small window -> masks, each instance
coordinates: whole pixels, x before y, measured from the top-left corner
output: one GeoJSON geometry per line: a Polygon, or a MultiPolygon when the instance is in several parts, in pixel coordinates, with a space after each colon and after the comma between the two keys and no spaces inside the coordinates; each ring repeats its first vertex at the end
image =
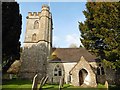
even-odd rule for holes
{"type": "Polygon", "coordinates": [[[33,34],[32,37],[32,41],[36,41],[36,34],[33,34]]]}
{"type": "Polygon", "coordinates": [[[97,66],[97,74],[100,75],[104,75],[105,74],[104,69],[100,63],[98,68],[97,66]]]}
{"type": "Polygon", "coordinates": [[[60,66],[58,65],[57,65],[54,70],[54,76],[62,76],[62,70],[60,66]]]}
{"type": "Polygon", "coordinates": [[[38,20],[34,22],[34,29],[38,29],[39,28],[39,24],[38,20]]]}
{"type": "Polygon", "coordinates": [[[104,69],[105,68],[101,67],[101,72],[103,76],[105,74],[104,69]]]}

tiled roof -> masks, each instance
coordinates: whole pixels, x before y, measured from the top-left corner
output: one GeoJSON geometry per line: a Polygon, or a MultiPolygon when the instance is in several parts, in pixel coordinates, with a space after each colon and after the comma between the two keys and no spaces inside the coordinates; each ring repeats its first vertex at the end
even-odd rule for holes
{"type": "Polygon", "coordinates": [[[95,62],[96,60],[96,56],[91,54],[92,53],[90,53],[84,48],[53,48],[52,51],[52,55],[56,57],[57,58],[53,58],[49,61],[52,62],[78,62],[80,59],[82,55],[88,62],[95,62]]]}

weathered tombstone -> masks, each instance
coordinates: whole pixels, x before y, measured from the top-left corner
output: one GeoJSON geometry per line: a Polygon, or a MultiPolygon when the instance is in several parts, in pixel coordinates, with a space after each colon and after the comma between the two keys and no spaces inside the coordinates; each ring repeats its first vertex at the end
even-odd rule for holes
{"type": "Polygon", "coordinates": [[[10,79],[12,79],[12,74],[9,74],[10,79]]]}
{"type": "Polygon", "coordinates": [[[38,75],[36,74],[33,79],[32,90],[37,90],[38,82],[38,75]]]}
{"type": "Polygon", "coordinates": [[[48,79],[48,76],[44,77],[43,77],[40,82],[40,85],[39,90],[42,90],[43,85],[44,86],[48,79]]]}
{"type": "Polygon", "coordinates": [[[108,84],[108,83],[109,82],[105,81],[105,86],[107,90],[108,90],[108,86],[109,88],[108,84]]]}
{"type": "Polygon", "coordinates": [[[48,77],[47,75],[43,82],[42,86],[44,86],[48,79],[48,77]]]}
{"type": "Polygon", "coordinates": [[[40,85],[39,90],[42,90],[42,85],[45,78],[46,77],[43,77],[40,82],[40,85]]]}
{"type": "Polygon", "coordinates": [[[51,84],[53,84],[53,76],[51,79],[51,84]]]}

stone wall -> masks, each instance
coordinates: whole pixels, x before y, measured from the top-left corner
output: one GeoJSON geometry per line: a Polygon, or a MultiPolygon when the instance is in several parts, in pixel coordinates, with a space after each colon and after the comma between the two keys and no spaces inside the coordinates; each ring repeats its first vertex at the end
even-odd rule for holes
{"type": "Polygon", "coordinates": [[[92,67],[92,69],[96,75],[96,82],[99,83],[104,84],[106,80],[106,71],[103,63],[99,62],[92,62],[94,63],[89,63],[92,67]],[[99,68],[103,67],[104,71],[104,74],[102,74],[102,70],[100,69],[100,76],[98,73],[97,68],[99,68]],[[95,65],[95,63],[96,63],[96,64],[95,65]]]}
{"type": "Polygon", "coordinates": [[[73,80],[72,81],[72,85],[76,86],[80,86],[80,78],[79,74],[81,70],[82,70],[86,71],[86,75],[83,81],[83,84],[81,86],[85,87],[84,86],[92,87],[96,87],[97,86],[96,79],[96,75],[95,74],[91,68],[89,64],[84,58],[85,57],[81,57],[80,61],[79,61],[77,65],[76,63],[76,65],[72,70],[71,72],[73,80]]]}
{"type": "Polygon", "coordinates": [[[115,84],[119,86],[120,86],[120,69],[118,69],[115,74],[115,84]]]}
{"type": "Polygon", "coordinates": [[[73,63],[48,63],[47,72],[48,77],[49,75],[49,83],[53,82],[54,83],[58,83],[61,77],[59,76],[54,76],[54,69],[56,65],[58,65],[62,66],[63,70],[64,82],[64,83],[68,84],[68,78],[70,70],[76,65],[76,62],[71,62],[73,63]]]}
{"type": "Polygon", "coordinates": [[[101,62],[95,63],[97,62],[92,62],[88,63],[92,66],[92,69],[96,75],[97,83],[105,84],[105,81],[108,81],[108,84],[111,85],[120,85],[120,70],[117,70],[105,67],[103,63],[101,62]],[[102,75],[98,75],[97,70],[97,66],[98,68],[100,63],[102,68],[103,66],[105,74],[102,75]]]}
{"type": "Polygon", "coordinates": [[[47,75],[46,74],[46,70],[47,56],[47,48],[45,43],[40,43],[36,45],[31,46],[33,47],[28,48],[24,48],[24,49],[21,56],[22,64],[21,62],[21,67],[19,73],[19,77],[22,78],[29,79],[33,79],[33,78],[36,73],[40,74],[38,76],[40,80],[43,76],[47,75]]]}
{"type": "Polygon", "coordinates": [[[106,80],[107,82],[108,80],[108,84],[111,85],[120,85],[120,70],[116,70],[111,68],[108,68],[104,66],[104,68],[105,74],[103,75],[97,75],[97,74],[96,72],[97,83],[99,83],[104,84],[106,80]]]}
{"type": "Polygon", "coordinates": [[[57,65],[61,66],[62,70],[62,75],[63,77],[65,73],[64,72],[64,67],[62,63],[49,63],[48,61],[47,68],[47,76],[49,76],[48,83],[57,83],[58,84],[60,80],[61,76],[54,76],[54,70],[56,66],[57,65]]]}
{"type": "MultiPolygon", "coordinates": [[[[73,62],[69,63],[63,63],[65,71],[65,83],[68,84],[69,82],[68,83],[68,78],[70,74],[71,73],[69,73],[72,68],[78,63],[76,62],[73,62]]],[[[71,79],[72,81],[72,78],[71,79]]]]}
{"type": "Polygon", "coordinates": [[[106,68],[106,80],[108,81],[109,85],[116,85],[114,84],[119,85],[120,85],[120,71],[119,70],[117,71],[113,69],[109,68],[106,68]]]}
{"type": "Polygon", "coordinates": [[[49,42],[51,45],[52,47],[52,28],[53,30],[52,26],[53,28],[52,24],[53,26],[52,20],[52,16],[50,11],[48,10],[50,10],[48,6],[46,5],[42,5],[42,7],[41,12],[32,12],[34,13],[30,12],[28,13],[26,27],[27,25],[26,30],[24,43],[36,43],[40,41],[42,41],[49,42]],[[35,33],[35,40],[32,40],[32,38],[35,33]],[[36,24],[37,21],[37,28],[35,28],[36,24]]]}
{"type": "Polygon", "coordinates": [[[24,42],[23,51],[21,57],[22,62],[20,72],[19,70],[19,74],[20,78],[31,79],[33,79],[34,75],[37,74],[38,74],[39,81],[43,76],[47,75],[46,74],[47,62],[47,57],[49,57],[51,51],[52,43],[52,16],[50,12],[50,9],[48,5],[42,5],[41,12],[32,12],[34,13],[30,12],[29,11],[27,18],[25,38],[24,42]]]}

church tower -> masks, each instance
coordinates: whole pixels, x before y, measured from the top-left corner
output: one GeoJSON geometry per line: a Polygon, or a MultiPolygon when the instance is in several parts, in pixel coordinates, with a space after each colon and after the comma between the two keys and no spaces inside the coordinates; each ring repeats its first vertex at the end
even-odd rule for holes
{"type": "MultiPolygon", "coordinates": [[[[52,44],[52,17],[51,15],[49,6],[45,5],[43,5],[42,8],[41,12],[32,12],[34,13],[30,12],[28,14],[27,19],[26,32],[25,36],[24,47],[30,47],[35,44],[42,43],[46,43],[46,44],[49,49],[50,50],[51,50],[52,44]]],[[[48,54],[49,56],[49,53],[48,54]]]]}
{"type": "Polygon", "coordinates": [[[38,73],[39,75],[40,80],[42,77],[46,75],[46,69],[47,59],[51,53],[52,43],[52,15],[51,15],[49,6],[45,5],[42,5],[42,7],[41,12],[28,12],[28,16],[25,18],[27,18],[26,29],[25,38],[23,46],[23,51],[21,57],[22,63],[20,71],[20,76],[21,78],[25,78],[32,79],[35,74],[38,73]]]}

